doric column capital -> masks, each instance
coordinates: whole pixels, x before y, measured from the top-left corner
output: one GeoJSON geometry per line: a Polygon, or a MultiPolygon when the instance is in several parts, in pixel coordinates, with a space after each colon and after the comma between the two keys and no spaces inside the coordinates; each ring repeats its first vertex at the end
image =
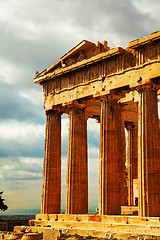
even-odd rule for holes
{"type": "MultiPolygon", "coordinates": [[[[81,115],[82,111],[85,111],[86,107],[90,105],[91,105],[91,104],[90,100],[75,100],[77,101],[73,101],[72,104],[68,105],[67,106],[67,113],[68,115],[66,116],[70,117],[71,114],[77,114],[81,115]]],[[[85,117],[86,121],[88,118],[88,117],[86,114],[85,117]]]]}
{"type": "Polygon", "coordinates": [[[99,100],[103,102],[103,101],[110,102],[111,101],[118,102],[119,100],[122,96],[118,94],[119,95],[115,94],[110,94],[103,96],[99,97],[99,100]]]}
{"type": "Polygon", "coordinates": [[[79,107],[81,106],[75,107],[73,106],[69,109],[68,114],[68,115],[73,112],[74,113],[79,114],[86,109],[84,108],[79,107]]]}
{"type": "Polygon", "coordinates": [[[59,112],[54,110],[49,110],[45,112],[46,114],[46,116],[59,115],[59,112]]]}
{"type": "Polygon", "coordinates": [[[90,103],[90,100],[76,100],[74,101],[73,101],[69,104],[65,106],[67,110],[68,113],[72,111],[76,111],[83,110],[92,103],[90,103]]]}
{"type": "Polygon", "coordinates": [[[146,84],[136,87],[136,89],[139,93],[144,92],[149,92],[153,91],[157,92],[159,88],[159,86],[155,84],[149,83],[147,84],[146,84]]]}
{"type": "Polygon", "coordinates": [[[55,105],[54,109],[48,110],[46,110],[45,114],[46,112],[46,116],[57,115],[61,115],[65,112],[63,108],[60,106],[61,107],[56,107],[55,105]]]}

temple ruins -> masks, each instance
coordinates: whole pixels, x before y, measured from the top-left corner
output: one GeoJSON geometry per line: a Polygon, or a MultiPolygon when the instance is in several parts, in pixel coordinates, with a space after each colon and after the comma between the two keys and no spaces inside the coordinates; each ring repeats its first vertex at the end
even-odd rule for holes
{"type": "MultiPolygon", "coordinates": [[[[42,191],[41,212],[31,224],[35,226],[52,226],[65,229],[75,229],[71,224],[65,227],[65,221],[79,221],[91,223],[122,221],[128,215],[140,222],[144,219],[149,222],[160,218],[160,133],[158,113],[158,96],[160,92],[160,32],[154,32],[148,36],[129,42],[128,47],[124,49],[120,47],[110,49],[106,41],[94,43],[84,40],[64,55],[55,63],[40,73],[36,72],[34,82],[43,86],[44,100],[44,107],[46,114],[46,125],[42,191]],[[88,214],[88,167],[87,144],[87,118],[95,118],[100,124],[100,147],[99,172],[99,214],[88,214]],[[65,214],[61,214],[61,116],[64,113],[68,114],[69,122],[67,170],[66,193],[66,205],[65,214]],[[137,187],[137,197],[135,191],[137,187]]],[[[90,229],[97,229],[92,226],[90,229]]]]}

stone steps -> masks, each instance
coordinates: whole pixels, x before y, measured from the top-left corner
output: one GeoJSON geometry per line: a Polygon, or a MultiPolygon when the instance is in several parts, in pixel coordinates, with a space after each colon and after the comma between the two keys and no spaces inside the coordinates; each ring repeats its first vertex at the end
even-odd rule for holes
{"type": "Polygon", "coordinates": [[[50,221],[44,220],[40,220],[42,221],[31,221],[32,225],[37,226],[41,226],[46,227],[48,226],[54,228],[76,229],[84,229],[88,230],[91,229],[100,230],[104,230],[104,231],[109,229],[117,231],[121,231],[119,230],[124,229],[128,232],[132,231],[133,228],[134,232],[136,230],[140,232],[143,231],[158,231],[160,234],[160,222],[145,222],[135,223],[131,223],[105,222],[90,222],[72,221],[56,221],[52,220],[50,221]]]}
{"type": "MultiPolygon", "coordinates": [[[[136,239],[140,236],[140,239],[160,239],[160,220],[158,217],[154,218],[144,218],[133,216],[94,216],[72,215],[68,216],[64,215],[58,216],[60,215],[45,215],[45,217],[41,216],[41,218],[36,216],[36,220],[30,220],[30,224],[29,229],[33,232],[42,232],[49,228],[49,229],[53,231],[53,229],[59,230],[65,234],[69,234],[72,235],[77,234],[83,236],[89,236],[101,238],[107,238],[107,236],[111,235],[118,239],[136,239]]],[[[17,227],[14,231],[21,231],[22,227],[17,227]]]]}
{"type": "MultiPolygon", "coordinates": [[[[109,229],[104,230],[86,229],[78,229],[80,228],[73,229],[75,228],[70,229],[63,227],[65,228],[60,227],[62,228],[56,228],[56,230],[58,230],[64,235],[68,236],[77,234],[78,235],[82,236],[87,237],[91,236],[96,238],[115,239],[121,239],[125,240],[136,239],[142,240],[146,239],[160,239],[160,235],[159,237],[160,232],[154,231],[148,232],[150,233],[145,232],[141,231],[143,232],[130,231],[128,232],[121,229],[121,231],[117,231],[109,229]]],[[[45,231],[46,230],[50,229],[50,231],[54,231],[54,228],[52,227],[32,227],[34,226],[27,228],[32,232],[41,233],[45,231]]],[[[15,232],[19,232],[22,230],[27,227],[25,227],[19,226],[21,227],[15,227],[15,232]]]]}
{"type": "Polygon", "coordinates": [[[158,231],[160,235],[160,224],[159,226],[151,225],[146,225],[132,224],[114,223],[93,222],[59,222],[51,221],[47,224],[49,225],[53,228],[60,228],[62,227],[66,229],[76,229],[95,230],[99,230],[108,231],[106,230],[115,231],[125,231],[129,232],[133,231],[133,232],[137,231],[141,233],[146,233],[158,231]]]}
{"type": "Polygon", "coordinates": [[[117,223],[132,224],[153,225],[151,224],[157,225],[155,224],[160,225],[160,218],[158,217],[148,217],[130,216],[125,216],[119,215],[121,216],[111,215],[102,215],[102,216],[90,214],[84,215],[80,215],[76,214],[72,215],[62,214],[37,214],[36,219],[36,221],[48,220],[49,221],[67,221],[86,222],[101,222],[108,223],[106,222],[113,223],[117,223]]]}

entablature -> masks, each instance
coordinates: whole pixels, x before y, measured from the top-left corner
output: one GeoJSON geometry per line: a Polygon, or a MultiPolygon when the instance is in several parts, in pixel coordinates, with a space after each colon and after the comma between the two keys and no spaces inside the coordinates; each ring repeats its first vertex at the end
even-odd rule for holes
{"type": "MultiPolygon", "coordinates": [[[[160,32],[155,32],[146,37],[130,42],[126,50],[120,47],[118,48],[109,49],[106,42],[94,44],[85,40],[80,43],[63,56],[54,64],[47,69],[40,73],[36,72],[34,82],[43,85],[44,97],[44,108],[47,110],[52,109],[53,106],[66,106],[74,101],[87,98],[96,99],[94,98],[102,97],[113,92],[126,94],[124,98],[122,98],[122,102],[129,101],[125,98],[132,92],[137,96],[135,89],[139,86],[150,83],[157,85],[157,91],[160,85],[160,32]]],[[[137,101],[138,97],[131,100],[137,101]]]]}

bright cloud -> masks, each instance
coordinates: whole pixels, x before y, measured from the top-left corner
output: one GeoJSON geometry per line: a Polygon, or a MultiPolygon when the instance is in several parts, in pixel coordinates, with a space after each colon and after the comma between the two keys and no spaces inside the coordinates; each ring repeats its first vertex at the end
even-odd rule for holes
{"type": "Polygon", "coordinates": [[[28,124],[24,122],[20,122],[13,120],[14,121],[10,120],[12,121],[6,123],[4,122],[0,122],[0,138],[2,138],[4,140],[9,140],[14,141],[25,144],[30,144],[34,143],[35,140],[39,138],[44,138],[44,125],[34,124],[28,124]]]}
{"type": "MultiPolygon", "coordinates": [[[[122,46],[127,47],[128,42],[134,39],[147,35],[159,29],[160,14],[159,16],[160,3],[159,0],[87,0],[34,0],[7,0],[1,1],[0,16],[0,27],[1,31],[0,46],[0,82],[1,86],[0,103],[0,177],[3,190],[11,208],[22,207],[40,206],[41,188],[44,146],[45,124],[45,114],[43,108],[43,98],[42,87],[33,83],[33,78],[36,70],[41,71],[55,62],[63,55],[84,39],[94,42],[107,40],[110,47],[122,46]]],[[[97,206],[98,198],[99,142],[100,124],[96,123],[92,118],[87,121],[88,131],[89,183],[89,206],[97,206]]],[[[69,119],[64,114],[62,117],[62,203],[63,209],[65,204],[65,190],[69,119]]]]}

